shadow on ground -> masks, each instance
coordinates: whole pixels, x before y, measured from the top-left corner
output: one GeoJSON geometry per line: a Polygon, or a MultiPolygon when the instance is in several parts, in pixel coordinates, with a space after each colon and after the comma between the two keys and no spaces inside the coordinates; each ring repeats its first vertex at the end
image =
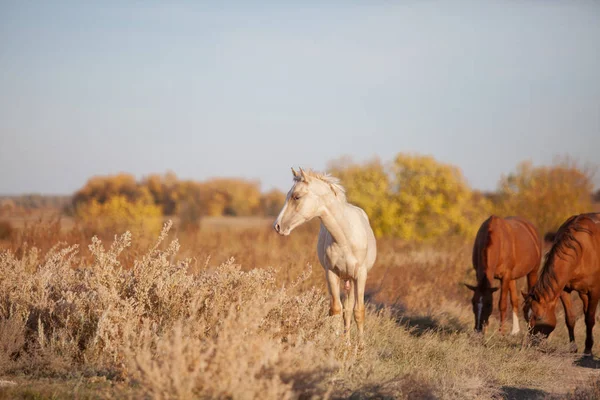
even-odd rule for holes
{"type": "Polygon", "coordinates": [[[596,357],[587,355],[582,356],[582,357],[575,361],[575,365],[576,365],[583,368],[596,369],[600,369],[600,359],[596,357]]]}
{"type": "Polygon", "coordinates": [[[422,336],[424,333],[432,331],[443,334],[448,334],[463,333],[468,331],[462,323],[455,317],[445,314],[438,317],[430,315],[419,315],[410,313],[401,302],[397,302],[390,304],[374,301],[377,290],[370,290],[365,293],[365,301],[373,306],[377,312],[388,306],[392,315],[395,319],[398,325],[406,328],[415,336],[422,336]]]}
{"type": "Polygon", "coordinates": [[[536,389],[505,386],[501,387],[501,388],[501,392],[497,399],[516,400],[529,400],[548,399],[550,394],[542,390],[536,389]]]}
{"type": "Polygon", "coordinates": [[[432,385],[423,379],[409,374],[405,376],[377,384],[365,386],[351,393],[341,395],[341,397],[333,396],[334,399],[367,400],[389,400],[401,398],[431,400],[438,398],[434,395],[432,385]]]}

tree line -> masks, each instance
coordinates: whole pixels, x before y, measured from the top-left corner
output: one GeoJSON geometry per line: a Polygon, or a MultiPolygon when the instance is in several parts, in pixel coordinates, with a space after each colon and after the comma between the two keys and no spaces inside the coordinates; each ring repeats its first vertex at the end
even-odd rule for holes
{"type": "MultiPolygon", "coordinates": [[[[329,163],[327,171],[340,178],[347,191],[348,200],[366,211],[377,236],[392,236],[410,240],[426,240],[449,236],[473,237],[483,220],[491,214],[523,216],[535,224],[542,234],[554,230],[570,215],[600,208],[600,189],[594,192],[593,177],[594,170],[567,158],[558,159],[550,165],[536,166],[527,161],[519,164],[514,171],[499,178],[495,192],[482,192],[471,188],[459,167],[441,162],[430,156],[418,154],[400,153],[390,161],[385,162],[379,159],[357,162],[349,158],[340,158],[329,163]]],[[[276,216],[284,203],[285,194],[277,189],[262,193],[259,181],[236,178],[217,178],[204,181],[184,180],[171,173],[150,175],[138,180],[133,175],[122,173],[117,175],[93,177],[71,197],[66,209],[80,222],[97,230],[121,230],[133,227],[154,231],[159,229],[163,216],[176,217],[183,228],[197,226],[204,216],[276,216]]],[[[36,203],[65,205],[65,198],[43,200],[43,195],[9,199],[13,203],[35,207],[36,203]]]]}

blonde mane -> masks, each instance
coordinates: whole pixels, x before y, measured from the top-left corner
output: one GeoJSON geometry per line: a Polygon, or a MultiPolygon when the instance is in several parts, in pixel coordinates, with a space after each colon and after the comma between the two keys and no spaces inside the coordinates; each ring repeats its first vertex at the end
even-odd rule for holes
{"type": "MultiPolygon", "coordinates": [[[[345,202],[347,201],[345,188],[341,184],[339,178],[333,176],[328,173],[321,173],[316,171],[310,170],[304,170],[304,174],[308,177],[317,179],[329,185],[331,189],[337,197],[341,200],[345,202]]],[[[303,179],[300,173],[294,177],[294,182],[301,182],[303,179]]]]}

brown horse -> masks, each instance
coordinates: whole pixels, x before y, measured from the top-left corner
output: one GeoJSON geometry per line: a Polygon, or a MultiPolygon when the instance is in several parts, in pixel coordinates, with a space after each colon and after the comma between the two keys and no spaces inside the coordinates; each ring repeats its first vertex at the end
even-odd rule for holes
{"type": "MultiPolygon", "coordinates": [[[[592,331],[595,321],[595,314],[600,295],[600,213],[588,213],[573,216],[563,223],[557,232],[552,247],[546,256],[539,280],[525,297],[523,310],[532,334],[541,333],[547,337],[554,329],[556,325],[555,307],[557,299],[566,292],[577,291],[582,300],[585,317],[586,329],[585,354],[591,354],[593,343],[592,331]]],[[[574,340],[570,331],[570,339],[574,340]]]]}
{"type": "MultiPolygon", "coordinates": [[[[501,289],[499,302],[500,316],[500,331],[503,332],[504,324],[507,308],[507,296],[510,291],[513,314],[513,324],[511,334],[519,333],[518,310],[518,295],[516,285],[516,279],[526,276],[529,290],[537,281],[537,273],[541,259],[541,242],[538,232],[530,222],[520,217],[514,217],[500,218],[492,214],[481,226],[476,236],[473,249],[473,265],[477,275],[477,286],[464,284],[474,292],[472,299],[473,312],[475,316],[475,330],[480,332],[485,330],[493,310],[493,293],[499,288],[491,286],[493,279],[499,279],[501,283],[501,289]]],[[[573,334],[574,319],[572,315],[570,297],[565,293],[561,298],[564,308],[570,335],[573,334]]]]}
{"type": "Polygon", "coordinates": [[[474,242],[472,258],[477,277],[477,286],[465,284],[473,293],[472,303],[475,316],[475,329],[479,332],[486,329],[489,317],[493,309],[493,294],[498,288],[492,286],[492,280],[497,279],[501,281],[499,306],[500,312],[500,331],[503,331],[507,308],[507,295],[510,290],[513,313],[513,323],[512,334],[519,333],[518,313],[518,294],[515,280],[527,275],[528,287],[532,287],[537,279],[537,270],[539,266],[541,257],[541,246],[539,234],[531,223],[519,217],[513,217],[501,218],[493,215],[483,222],[479,229],[474,242]]]}

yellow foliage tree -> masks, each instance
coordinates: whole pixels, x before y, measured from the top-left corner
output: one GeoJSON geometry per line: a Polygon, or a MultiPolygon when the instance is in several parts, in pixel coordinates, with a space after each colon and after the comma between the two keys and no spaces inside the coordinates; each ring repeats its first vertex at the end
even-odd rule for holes
{"type": "Polygon", "coordinates": [[[204,188],[211,194],[210,198],[215,208],[220,200],[223,202],[222,214],[240,216],[256,215],[260,209],[260,205],[261,195],[259,182],[245,180],[232,178],[221,178],[210,180],[203,184],[204,188]]]}
{"type": "Polygon", "coordinates": [[[549,166],[535,166],[529,161],[520,163],[515,172],[501,178],[499,185],[499,192],[498,213],[506,215],[518,215],[526,218],[536,225],[541,234],[556,229],[570,216],[579,213],[592,211],[593,169],[580,167],[570,159],[559,159],[549,166]]]}
{"type": "Polygon", "coordinates": [[[393,162],[394,182],[397,193],[397,200],[399,207],[398,230],[397,235],[406,239],[419,240],[433,239],[443,236],[454,235],[470,237],[475,235],[481,223],[490,212],[490,204],[486,199],[480,196],[474,196],[459,168],[452,165],[441,163],[429,156],[406,154],[402,153],[397,155],[393,162]]]}
{"type": "Polygon", "coordinates": [[[181,183],[173,172],[169,172],[163,176],[157,174],[153,174],[147,177],[141,182],[141,186],[147,188],[154,200],[154,204],[161,206],[164,215],[172,215],[177,212],[178,194],[178,190],[181,183]]]}
{"type": "Polygon", "coordinates": [[[147,201],[140,200],[133,202],[121,195],[116,195],[106,201],[101,203],[95,199],[85,203],[79,204],[76,210],[76,215],[77,219],[90,233],[97,234],[106,232],[110,232],[111,234],[128,230],[135,234],[145,234],[156,236],[160,231],[162,224],[162,215],[161,208],[147,201]]]}
{"type": "Polygon", "coordinates": [[[490,210],[490,202],[482,196],[477,196],[472,192],[458,168],[437,162],[433,157],[400,153],[387,169],[378,158],[363,164],[357,164],[346,158],[332,162],[329,167],[330,172],[341,179],[347,191],[348,201],[364,209],[369,216],[371,224],[377,236],[390,235],[410,240],[425,240],[438,238],[442,236],[473,236],[490,210]]]}
{"type": "Polygon", "coordinates": [[[75,206],[82,203],[87,203],[93,199],[102,204],[115,196],[124,196],[129,202],[146,201],[150,199],[150,192],[137,183],[133,175],[121,173],[116,175],[108,176],[94,177],[89,180],[83,188],[76,192],[73,198],[73,202],[75,206]]]}

